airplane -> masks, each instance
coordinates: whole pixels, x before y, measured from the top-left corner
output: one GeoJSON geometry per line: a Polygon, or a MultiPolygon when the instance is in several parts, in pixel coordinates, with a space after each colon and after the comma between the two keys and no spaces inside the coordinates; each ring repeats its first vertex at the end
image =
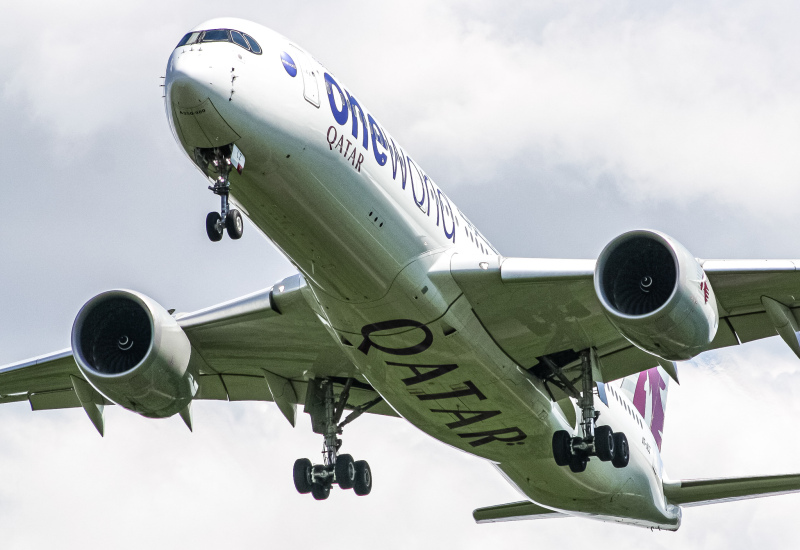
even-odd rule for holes
{"type": "Polygon", "coordinates": [[[272,400],[293,426],[301,403],[325,445],[322,465],[298,458],[292,470],[297,491],[325,501],[334,485],[366,497],[373,484],[369,463],[341,452],[343,429],[365,412],[402,417],[441,442],[492,462],[526,500],[475,510],[476,522],[573,516],[667,530],[679,529],[682,507],[800,491],[800,475],[673,481],[666,478],[660,455],[668,386],[679,378],[676,363],[714,349],[779,335],[799,357],[797,310],[798,260],[698,260],[673,238],[653,230],[632,230],[613,239],[595,260],[503,257],[394,139],[348,87],[298,45],[261,25],[226,17],[205,22],[186,34],[170,55],[165,81],[165,112],[177,142],[220,200],[220,210],[208,214],[205,227],[211,241],[242,237],[244,215],[283,252],[299,272],[267,289],[192,313],[168,311],[144,294],[128,290],[109,290],[89,300],[75,318],[70,349],[0,368],[0,402],[29,401],[34,410],[81,406],[101,436],[105,430],[103,408],[114,403],[148,418],[179,416],[192,429],[192,400],[272,400]]]}

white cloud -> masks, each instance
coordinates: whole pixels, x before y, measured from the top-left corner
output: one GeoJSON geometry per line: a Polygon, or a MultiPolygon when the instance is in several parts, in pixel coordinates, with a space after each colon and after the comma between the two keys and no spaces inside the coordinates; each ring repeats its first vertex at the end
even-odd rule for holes
{"type": "MultiPolygon", "coordinates": [[[[363,83],[383,99],[375,111],[391,112],[414,149],[423,149],[436,155],[470,160],[448,168],[453,179],[491,184],[498,163],[534,156],[552,166],[579,165],[585,185],[611,178],[631,200],[654,198],[683,202],[697,199],[723,201],[762,215],[789,215],[797,198],[800,161],[793,152],[800,147],[800,84],[790,70],[796,51],[793,26],[786,23],[798,19],[797,9],[739,4],[714,9],[690,4],[650,13],[612,8],[611,3],[584,5],[558,11],[528,37],[498,10],[483,10],[481,20],[459,18],[463,3],[451,2],[448,10],[422,8],[413,15],[398,14],[398,26],[408,30],[408,41],[398,32],[380,40],[381,47],[360,50],[363,83]]],[[[368,25],[364,43],[376,43],[383,28],[368,25]]]]}

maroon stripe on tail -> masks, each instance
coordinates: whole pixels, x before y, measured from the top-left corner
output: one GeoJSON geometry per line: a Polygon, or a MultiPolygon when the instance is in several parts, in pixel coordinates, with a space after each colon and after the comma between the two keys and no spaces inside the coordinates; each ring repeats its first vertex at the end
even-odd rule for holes
{"type": "Polygon", "coordinates": [[[657,445],[660,452],[664,423],[664,419],[665,403],[663,403],[661,390],[665,390],[667,386],[660,373],[657,366],[646,371],[639,373],[635,391],[633,403],[636,408],[649,424],[657,445]],[[647,404],[648,398],[651,405],[650,409],[651,416],[648,420],[647,413],[647,404]]]}

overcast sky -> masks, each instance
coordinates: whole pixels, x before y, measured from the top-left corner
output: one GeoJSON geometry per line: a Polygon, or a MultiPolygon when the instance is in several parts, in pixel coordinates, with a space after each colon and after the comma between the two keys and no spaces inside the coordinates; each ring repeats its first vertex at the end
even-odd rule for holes
{"type": "MultiPolygon", "coordinates": [[[[800,154],[799,6],[791,2],[536,2],[500,1],[310,2],[240,1],[6,2],[0,41],[0,136],[3,162],[0,312],[0,365],[67,347],[74,315],[86,300],[105,289],[123,287],[144,291],[167,308],[190,311],[269,286],[293,272],[289,264],[248,224],[242,241],[211,244],[204,233],[205,214],[219,205],[200,173],[182,156],[167,126],[159,84],[172,48],[188,29],[209,18],[230,14],[265,24],[301,44],[346,83],[505,256],[594,257],[611,238],[626,230],[644,226],[671,233],[699,257],[800,257],[800,154]]],[[[473,508],[520,499],[488,464],[438,443],[399,419],[362,418],[345,432],[345,450],[371,463],[375,489],[366,499],[335,489],[324,504],[294,492],[291,465],[297,457],[318,458],[322,440],[311,432],[306,414],[293,431],[273,404],[199,403],[194,404],[195,434],[177,418],[152,422],[115,406],[107,409],[106,437],[100,439],[82,409],[31,413],[26,402],[0,408],[0,544],[4,548],[308,547],[325,543],[344,548],[463,548],[526,546],[545,548],[729,548],[774,547],[794,541],[800,494],[687,510],[679,533],[659,533],[574,519],[476,526],[470,517],[473,508]]],[[[790,421],[800,415],[800,362],[777,340],[709,354],[681,366],[682,385],[669,393],[663,451],[667,471],[674,479],[800,472],[800,447],[790,421]]]]}

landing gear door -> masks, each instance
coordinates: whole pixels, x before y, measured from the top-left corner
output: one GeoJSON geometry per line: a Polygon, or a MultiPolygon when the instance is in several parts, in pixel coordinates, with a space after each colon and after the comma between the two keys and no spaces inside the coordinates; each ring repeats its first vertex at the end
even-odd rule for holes
{"type": "Polygon", "coordinates": [[[318,70],[313,67],[307,55],[298,48],[292,45],[291,49],[299,65],[298,69],[302,75],[304,87],[304,98],[313,105],[318,108],[320,107],[319,95],[318,70]]]}

